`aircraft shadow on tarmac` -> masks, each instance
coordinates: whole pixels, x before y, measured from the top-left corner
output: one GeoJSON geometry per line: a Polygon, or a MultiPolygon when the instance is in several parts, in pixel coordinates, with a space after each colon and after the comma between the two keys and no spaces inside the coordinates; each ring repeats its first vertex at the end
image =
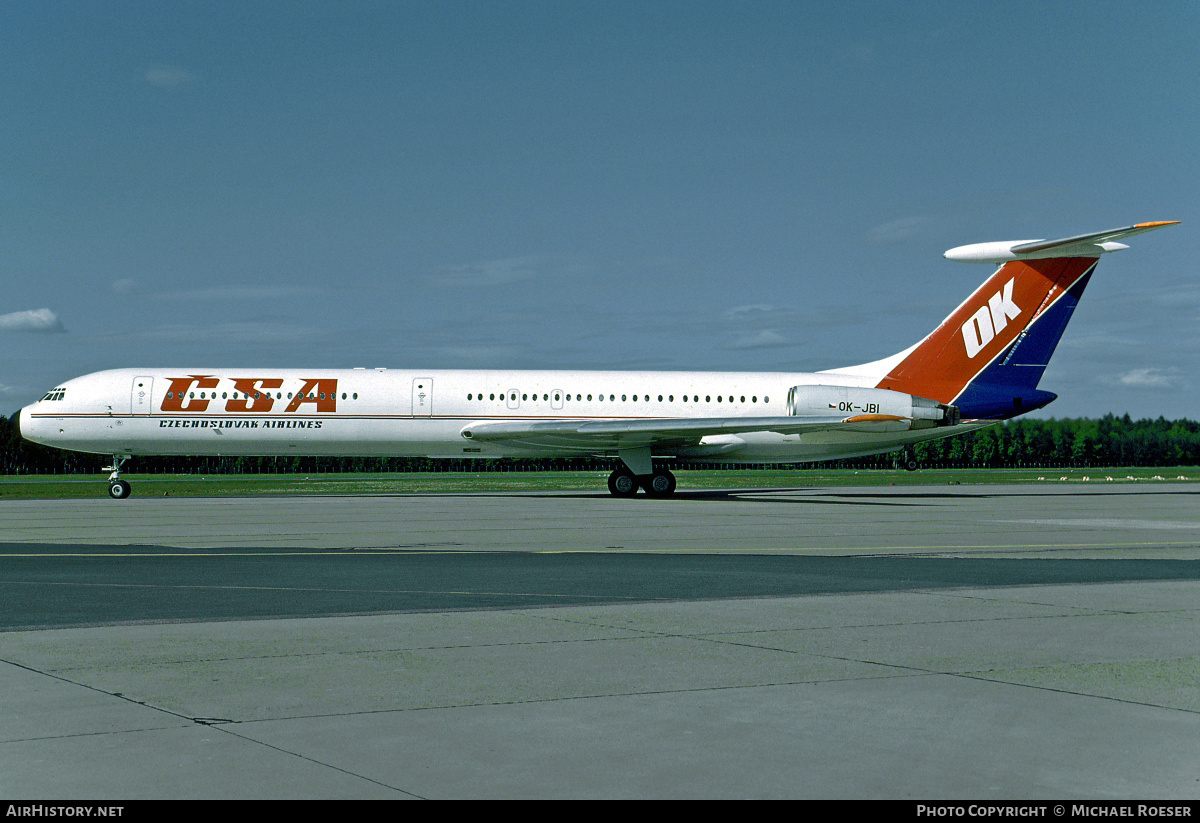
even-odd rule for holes
{"type": "Polygon", "coordinates": [[[142,622],[226,620],[621,604],[991,587],[1200,580],[1200,561],[1159,559],[960,558],[956,557],[696,554],[602,551],[557,553],[443,550],[272,550],[231,548],[205,552],[149,546],[56,546],[0,543],[0,631],[142,622]]]}
{"type": "MultiPolygon", "coordinates": [[[[934,491],[927,487],[906,491],[874,492],[866,488],[860,491],[848,491],[843,487],[836,491],[814,486],[780,487],[677,490],[671,498],[655,498],[640,494],[627,500],[666,504],[682,501],[698,501],[822,505],[832,504],[913,506],[924,500],[1039,498],[1047,496],[1046,486],[1026,492],[993,492],[971,489],[950,492],[934,491]]],[[[603,499],[611,496],[606,492],[596,491],[544,492],[493,492],[437,493],[439,497],[479,497],[525,499],[603,499]]],[[[1200,489],[1156,488],[1149,492],[1143,487],[1131,487],[1129,491],[1100,487],[1105,495],[1122,497],[1148,494],[1182,496],[1200,496],[1200,489]]],[[[1091,495],[1097,493],[1095,488],[1064,489],[1052,486],[1048,493],[1059,496],[1091,495]]],[[[380,495],[402,497],[411,495],[380,495]]]]}
{"type": "MultiPolygon", "coordinates": [[[[829,498],[843,496],[849,498],[846,502],[861,502],[865,505],[873,504],[863,500],[873,495],[829,493],[818,487],[770,487],[761,489],[747,488],[725,489],[678,490],[669,498],[655,498],[640,494],[635,497],[624,498],[629,500],[670,504],[681,501],[694,501],[813,504],[831,502],[829,498]],[[798,493],[811,493],[804,497],[786,496],[798,493]]],[[[440,497],[456,496],[525,499],[605,499],[611,496],[606,492],[574,491],[570,492],[490,492],[436,493],[440,497]]],[[[909,495],[879,495],[880,499],[900,497],[922,498],[945,497],[962,497],[959,495],[922,493],[909,495]]],[[[383,495],[402,497],[411,495],[383,495]]]]}

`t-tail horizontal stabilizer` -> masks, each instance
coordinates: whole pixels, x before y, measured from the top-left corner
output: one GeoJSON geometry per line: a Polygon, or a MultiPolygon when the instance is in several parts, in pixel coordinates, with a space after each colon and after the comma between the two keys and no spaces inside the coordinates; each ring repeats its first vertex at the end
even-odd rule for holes
{"type": "Polygon", "coordinates": [[[1057,396],[1036,388],[1102,253],[1127,248],[1117,240],[1173,224],[1179,221],[1142,222],[1129,227],[1053,240],[1014,241],[968,245],[949,250],[944,256],[956,261],[1001,263],[1000,267],[928,337],[890,363],[890,369],[876,387],[919,396],[957,407],[964,419],[1006,419],[1046,405],[1057,396]]]}
{"type": "Polygon", "coordinates": [[[1007,261],[1072,257],[1097,257],[1102,254],[1129,248],[1117,240],[1178,223],[1180,221],[1158,221],[1140,223],[1128,227],[1052,240],[1005,241],[964,245],[944,252],[944,258],[960,262],[981,262],[1002,263],[1007,261]]]}

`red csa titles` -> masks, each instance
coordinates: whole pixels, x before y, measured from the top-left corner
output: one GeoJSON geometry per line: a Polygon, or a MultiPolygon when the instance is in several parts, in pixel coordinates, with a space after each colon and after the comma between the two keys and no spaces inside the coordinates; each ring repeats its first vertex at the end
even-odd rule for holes
{"type": "MultiPolygon", "coordinates": [[[[161,406],[162,412],[205,412],[216,399],[216,392],[207,391],[218,388],[220,378],[209,375],[190,375],[186,377],[169,378],[170,384],[161,406]],[[200,396],[196,397],[196,390],[200,390],[200,396]]],[[[281,389],[284,381],[279,378],[233,378],[233,396],[225,400],[224,412],[261,414],[270,412],[277,401],[283,398],[272,395],[271,390],[281,389]]],[[[336,413],[337,379],[305,379],[300,391],[290,396],[284,413],[302,411],[301,406],[312,406],[302,410],[323,413],[336,413]]]]}

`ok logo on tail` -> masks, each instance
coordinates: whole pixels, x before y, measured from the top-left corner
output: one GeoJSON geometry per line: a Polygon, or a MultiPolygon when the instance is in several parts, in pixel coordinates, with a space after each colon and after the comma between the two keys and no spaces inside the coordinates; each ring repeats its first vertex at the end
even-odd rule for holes
{"type": "Polygon", "coordinates": [[[970,319],[962,325],[961,330],[968,358],[974,358],[997,334],[1005,329],[1009,319],[1016,319],[1022,311],[1012,300],[1014,280],[1010,279],[1000,291],[990,297],[986,306],[980,307],[970,319]]]}

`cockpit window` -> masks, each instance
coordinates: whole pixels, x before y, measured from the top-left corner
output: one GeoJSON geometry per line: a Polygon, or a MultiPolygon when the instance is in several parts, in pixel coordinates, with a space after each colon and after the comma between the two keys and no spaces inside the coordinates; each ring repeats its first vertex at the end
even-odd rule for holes
{"type": "Polygon", "coordinates": [[[65,387],[60,387],[52,390],[45,395],[42,399],[42,401],[58,401],[62,400],[65,394],[65,387]]]}

